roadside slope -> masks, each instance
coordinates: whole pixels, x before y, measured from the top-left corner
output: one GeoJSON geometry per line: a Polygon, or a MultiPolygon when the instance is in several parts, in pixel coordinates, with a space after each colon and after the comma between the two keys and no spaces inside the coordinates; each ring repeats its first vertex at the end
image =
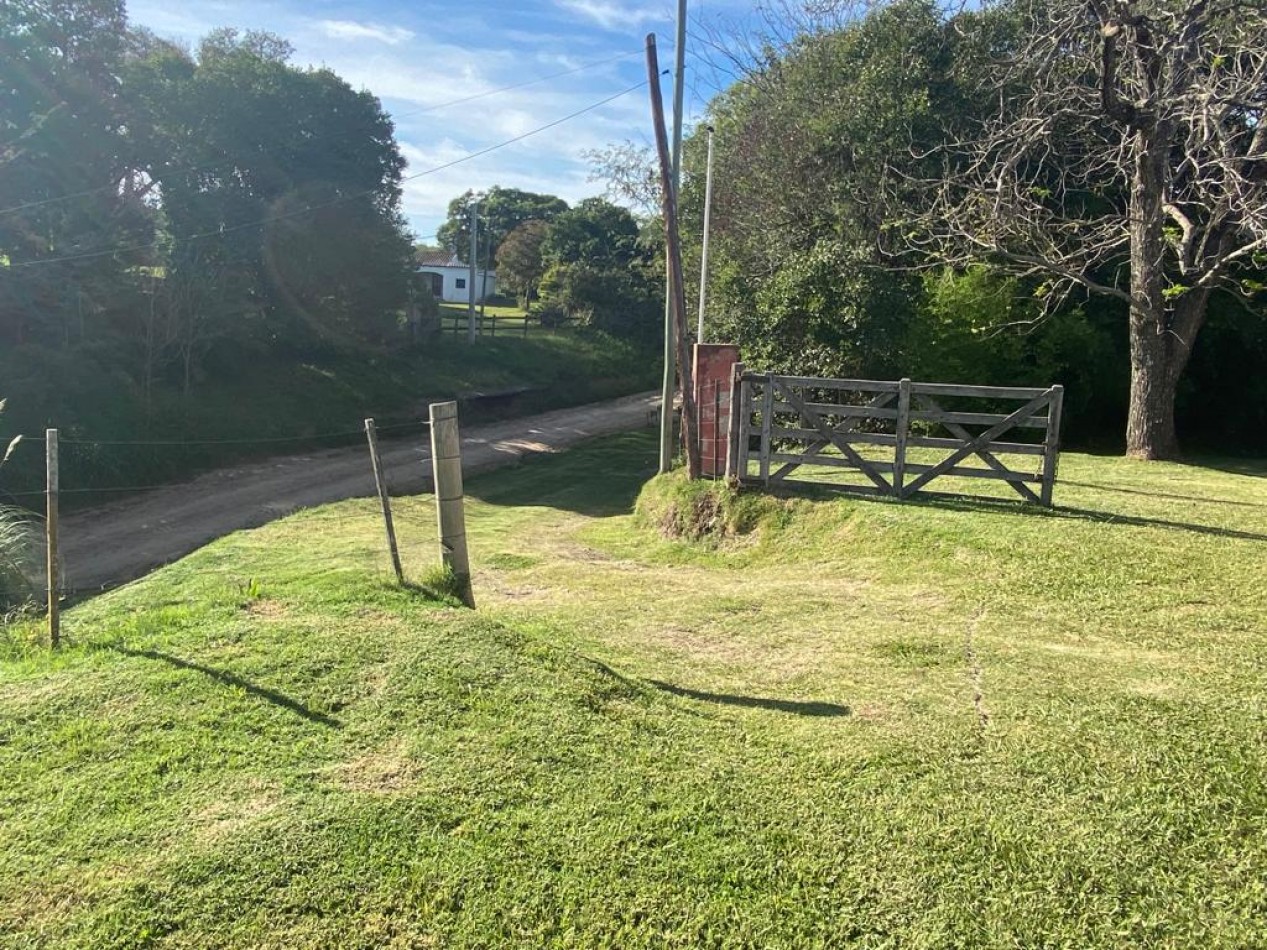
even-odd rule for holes
{"type": "MultiPolygon", "coordinates": [[[[359,446],[278,457],[217,470],[184,483],[157,489],[135,498],[63,517],[61,533],[65,588],[80,595],[138,577],[155,567],[181,557],[216,538],[237,530],[263,525],[298,509],[376,493],[366,448],[359,446]]],[[[463,433],[464,472],[469,474],[516,463],[525,455],[556,452],[588,438],[645,427],[659,403],[656,393],[644,393],[614,400],[476,427],[463,433]]],[[[429,437],[426,433],[405,440],[381,442],[384,470],[393,493],[416,493],[429,489],[429,437]]]]}

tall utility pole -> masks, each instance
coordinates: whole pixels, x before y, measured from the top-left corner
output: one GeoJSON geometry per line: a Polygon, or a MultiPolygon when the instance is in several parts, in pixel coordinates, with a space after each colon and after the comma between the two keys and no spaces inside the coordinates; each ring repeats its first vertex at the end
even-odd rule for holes
{"type": "Polygon", "coordinates": [[[470,211],[470,242],[468,287],[469,293],[467,338],[469,343],[473,344],[476,339],[476,313],[475,308],[476,292],[475,288],[476,280],[477,253],[478,213],[478,201],[473,199],[470,211]]]}
{"type": "Polygon", "coordinates": [[[707,160],[705,206],[704,212],[699,300],[697,342],[705,343],[704,327],[707,287],[709,252],[709,240],[713,175],[713,126],[707,126],[707,160]]]}
{"type": "Polygon", "coordinates": [[[672,171],[661,96],[655,34],[651,33],[646,37],[648,74],[658,162],[661,182],[661,205],[665,228],[666,250],[666,273],[669,285],[673,319],[672,334],[679,361],[683,400],[682,413],[682,433],[689,479],[694,480],[701,475],[700,446],[697,436],[697,416],[691,377],[692,373],[686,317],[680,238],[678,228],[679,213],[676,204],[676,191],[671,186],[672,171]]]}
{"type": "MultiPolygon", "coordinates": [[[[662,392],[659,471],[666,474],[671,468],[673,453],[673,411],[676,376],[675,345],[673,335],[673,315],[672,290],[666,285],[665,305],[664,372],[662,392]]],[[[676,31],[672,149],[671,155],[673,196],[675,204],[680,181],[687,12],[687,0],[678,0],[676,31]]]]}

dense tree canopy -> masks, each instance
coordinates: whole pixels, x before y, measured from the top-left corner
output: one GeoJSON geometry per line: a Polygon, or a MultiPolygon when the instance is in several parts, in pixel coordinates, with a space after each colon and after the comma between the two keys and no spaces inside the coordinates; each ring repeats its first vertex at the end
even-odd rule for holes
{"type": "Polygon", "coordinates": [[[1267,126],[1267,6],[1244,0],[1008,0],[982,5],[982,12],[959,18],[954,27],[972,37],[1000,18],[1019,23],[1013,42],[990,54],[998,75],[988,86],[997,101],[963,131],[948,130],[936,153],[943,162],[916,214],[900,214],[897,228],[915,248],[954,264],[988,258],[1011,272],[1044,277],[1044,294],[1057,301],[1073,286],[1126,304],[1130,342],[1131,400],[1127,431],[1127,451],[1142,458],[1170,458],[1180,451],[1174,421],[1174,397],[1215,293],[1241,293],[1267,251],[1267,126]]]}
{"type": "MultiPolygon", "coordinates": [[[[926,0],[896,0],[877,4],[814,4],[817,21],[799,19],[755,54],[730,64],[743,76],[712,103],[708,120],[717,130],[710,338],[733,337],[762,366],[799,372],[863,375],[920,374],[968,382],[1067,383],[1070,431],[1085,438],[1107,421],[1124,431],[1128,394],[1140,419],[1141,327],[1149,327],[1161,376],[1193,431],[1206,441],[1250,432],[1262,374],[1242,379],[1242,398],[1219,420],[1200,412],[1200,389],[1226,388],[1211,366],[1263,359],[1261,297],[1239,318],[1226,293],[1260,287],[1264,259],[1254,215],[1267,212],[1262,171],[1264,6],[1240,2],[1028,0],[978,4],[959,14],[926,0]],[[1151,218],[1152,284],[1132,290],[1123,274],[1146,272],[1130,254],[1139,130],[1101,110],[1121,99],[1139,120],[1150,108],[1170,138],[1159,171],[1163,199],[1151,218]],[[1191,315],[1208,305],[1222,354],[1201,358],[1191,315]],[[1167,66],[1138,44],[1146,34],[1173,63],[1167,66]],[[1190,353],[1200,377],[1184,383],[1178,375],[1190,353]],[[1162,304],[1141,321],[1136,299],[1162,304]],[[1117,87],[1103,83],[1107,50],[1117,87]],[[849,15],[826,21],[820,15],[833,5],[849,15]],[[1098,286],[1115,288],[1108,296],[1087,295],[1098,286]]],[[[687,141],[683,226],[695,238],[702,209],[703,134],[687,141]]],[[[1159,447],[1138,454],[1170,455],[1163,417],[1159,447]]]]}
{"type": "Polygon", "coordinates": [[[189,390],[205,358],[219,345],[244,345],[260,352],[379,341],[394,330],[408,291],[410,248],[399,211],[401,159],[390,122],[373,95],[353,90],[333,72],[292,67],[288,43],[270,34],[219,29],[206,37],[192,53],[127,26],[122,3],[114,0],[61,0],[55,3],[17,2],[0,7],[0,127],[6,129],[0,149],[0,339],[10,343],[115,350],[114,366],[134,376],[146,392],[164,375],[189,390]]]}
{"type": "Polygon", "coordinates": [[[557,196],[523,191],[518,189],[494,186],[482,194],[470,190],[450,201],[446,222],[438,229],[436,240],[440,245],[454,250],[463,262],[468,262],[470,243],[470,207],[477,200],[481,232],[479,237],[481,261],[487,247],[492,249],[491,263],[497,267],[496,250],[510,233],[526,221],[537,220],[549,222],[568,209],[567,203],[557,196]]]}

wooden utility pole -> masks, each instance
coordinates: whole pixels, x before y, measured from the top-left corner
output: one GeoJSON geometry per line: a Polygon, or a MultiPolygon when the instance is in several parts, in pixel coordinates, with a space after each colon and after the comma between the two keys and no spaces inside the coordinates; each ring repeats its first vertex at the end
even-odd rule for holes
{"type": "MultiPolygon", "coordinates": [[[[664,371],[662,385],[662,412],[661,417],[659,471],[663,474],[669,471],[672,462],[673,396],[677,356],[672,327],[674,320],[671,288],[666,286],[664,317],[664,371]]],[[[677,7],[674,83],[673,140],[671,157],[673,194],[676,200],[680,179],[684,96],[684,76],[687,35],[687,0],[678,0],[677,7]]]]}
{"type": "Polygon", "coordinates": [[[60,572],[58,542],[59,514],[59,453],[57,429],[47,429],[45,441],[46,447],[46,565],[48,622],[51,647],[56,648],[60,645],[60,572]]]}
{"type": "Polygon", "coordinates": [[[457,403],[452,401],[430,405],[430,420],[433,475],[439,533],[440,552],[442,563],[451,570],[458,583],[461,598],[468,607],[474,607],[464,520],[464,507],[460,435],[459,431],[457,403]]]}
{"type": "Polygon", "coordinates": [[[468,343],[474,343],[476,339],[476,318],[475,303],[476,293],[475,288],[476,280],[477,258],[478,208],[478,201],[472,201],[470,212],[470,238],[469,261],[468,290],[468,326],[467,331],[468,343]]]}
{"type": "Polygon", "coordinates": [[[390,501],[378,446],[375,423],[372,418],[367,418],[364,423],[371,459],[373,472],[384,521],[389,551],[394,571],[399,583],[404,584],[404,576],[399,554],[390,501]]]}
{"type": "MultiPolygon", "coordinates": [[[[666,258],[671,310],[671,338],[674,342],[683,402],[682,417],[682,436],[690,479],[698,478],[701,470],[698,443],[696,436],[697,423],[695,402],[691,379],[691,367],[685,327],[685,302],[677,212],[677,200],[664,117],[655,34],[650,32],[646,39],[647,61],[653,120],[661,177],[661,203],[666,232],[666,258]]],[[[662,406],[662,414],[672,417],[672,392],[662,406]]]]}

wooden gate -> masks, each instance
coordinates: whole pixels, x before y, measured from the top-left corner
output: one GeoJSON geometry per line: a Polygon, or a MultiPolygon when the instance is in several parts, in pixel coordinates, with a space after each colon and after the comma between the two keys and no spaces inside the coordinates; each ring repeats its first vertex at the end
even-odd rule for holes
{"type": "Polygon", "coordinates": [[[992,387],[954,384],[817,378],[748,373],[738,367],[734,384],[740,411],[732,414],[729,471],[743,482],[766,484],[796,481],[824,484],[843,490],[903,498],[918,494],[947,494],[927,489],[940,477],[1001,480],[1028,502],[1050,506],[1056,473],[1063,388],[992,387]],[[811,467],[810,478],[789,478],[804,467],[811,467]],[[985,465],[967,465],[977,459],[985,465]]]}

